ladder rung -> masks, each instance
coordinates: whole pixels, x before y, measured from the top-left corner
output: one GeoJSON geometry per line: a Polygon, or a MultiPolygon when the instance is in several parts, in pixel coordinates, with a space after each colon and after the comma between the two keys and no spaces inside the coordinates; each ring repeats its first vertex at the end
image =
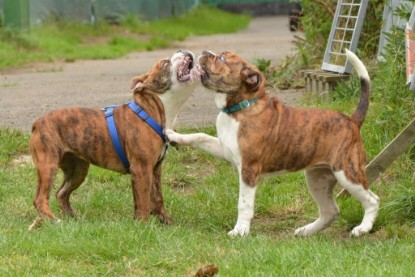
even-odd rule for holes
{"type": "Polygon", "coordinates": [[[342,15],[337,16],[340,18],[347,18],[356,19],[359,17],[356,16],[342,15]]]}
{"type": "Polygon", "coordinates": [[[342,3],[341,6],[359,6],[362,4],[360,3],[342,3]]]}
{"type": "Polygon", "coordinates": [[[336,27],[335,30],[351,31],[354,31],[354,28],[350,28],[340,27],[336,27]]]}

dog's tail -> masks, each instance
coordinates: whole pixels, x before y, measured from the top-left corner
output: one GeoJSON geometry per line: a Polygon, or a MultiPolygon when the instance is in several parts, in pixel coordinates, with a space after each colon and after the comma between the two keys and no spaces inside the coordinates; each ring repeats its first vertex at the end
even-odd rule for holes
{"type": "Polygon", "coordinates": [[[370,79],[369,75],[365,66],[359,58],[352,52],[346,49],[346,55],[348,59],[352,64],[357,73],[360,78],[361,84],[361,96],[356,110],[351,116],[352,121],[356,123],[358,126],[360,128],[364,121],[368,110],[369,104],[369,97],[371,88],[370,79]]]}

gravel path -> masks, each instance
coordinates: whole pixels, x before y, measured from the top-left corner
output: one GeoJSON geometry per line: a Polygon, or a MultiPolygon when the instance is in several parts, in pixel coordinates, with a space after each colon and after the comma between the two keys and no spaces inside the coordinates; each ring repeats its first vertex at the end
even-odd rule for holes
{"type": "MultiPolygon", "coordinates": [[[[218,52],[226,50],[238,53],[250,62],[258,58],[270,59],[273,65],[279,64],[283,59],[293,51],[292,41],[295,35],[288,30],[288,20],[286,16],[276,17],[259,17],[252,20],[250,25],[246,30],[233,34],[191,37],[169,49],[156,50],[151,52],[137,52],[115,60],[92,60],[67,63],[41,64],[0,74],[0,126],[5,126],[30,131],[32,123],[36,118],[53,109],[72,106],[99,107],[127,102],[131,99],[129,88],[131,77],[147,71],[157,60],[169,56],[178,49],[187,49],[193,51],[196,56],[206,49],[218,52]]],[[[178,126],[201,127],[214,124],[218,112],[213,100],[213,94],[202,87],[198,87],[191,98],[186,104],[178,119],[178,126]]],[[[302,90],[298,91],[285,91],[275,92],[288,104],[295,105],[302,94],[302,90]]]]}

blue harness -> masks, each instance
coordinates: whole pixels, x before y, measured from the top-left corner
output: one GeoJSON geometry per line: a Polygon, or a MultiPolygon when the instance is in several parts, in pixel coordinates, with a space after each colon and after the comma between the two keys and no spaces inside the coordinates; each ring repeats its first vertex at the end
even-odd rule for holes
{"type": "MultiPolygon", "coordinates": [[[[118,105],[112,105],[104,108],[107,124],[112,142],[117,154],[119,157],[127,172],[129,173],[130,164],[122,147],[119,137],[114,118],[113,113],[114,108],[118,105]]],[[[168,145],[166,138],[163,131],[163,127],[158,124],[152,117],[148,115],[144,109],[133,101],[134,102],[127,103],[130,108],[134,111],[136,115],[149,125],[160,137],[165,144],[165,150],[163,154],[160,158],[159,161],[163,159],[167,151],[168,145]]]]}

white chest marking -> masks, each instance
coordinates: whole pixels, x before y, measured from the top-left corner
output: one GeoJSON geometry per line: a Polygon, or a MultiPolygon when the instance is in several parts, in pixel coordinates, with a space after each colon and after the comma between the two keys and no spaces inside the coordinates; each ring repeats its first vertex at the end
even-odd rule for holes
{"type": "Polygon", "coordinates": [[[226,107],[227,101],[226,102],[227,95],[223,93],[216,93],[215,96],[215,100],[216,106],[220,109],[222,109],[226,107]]]}
{"type": "Polygon", "coordinates": [[[240,170],[242,160],[237,137],[240,123],[236,121],[236,120],[225,113],[221,112],[217,118],[216,126],[218,134],[218,138],[224,153],[224,157],[230,162],[234,164],[240,170]]]}
{"type": "Polygon", "coordinates": [[[187,84],[183,85],[179,84],[173,84],[171,89],[163,94],[159,96],[164,106],[165,111],[166,123],[165,127],[169,129],[173,129],[177,116],[186,102],[190,97],[197,83],[194,83],[189,85],[187,84]]]}

